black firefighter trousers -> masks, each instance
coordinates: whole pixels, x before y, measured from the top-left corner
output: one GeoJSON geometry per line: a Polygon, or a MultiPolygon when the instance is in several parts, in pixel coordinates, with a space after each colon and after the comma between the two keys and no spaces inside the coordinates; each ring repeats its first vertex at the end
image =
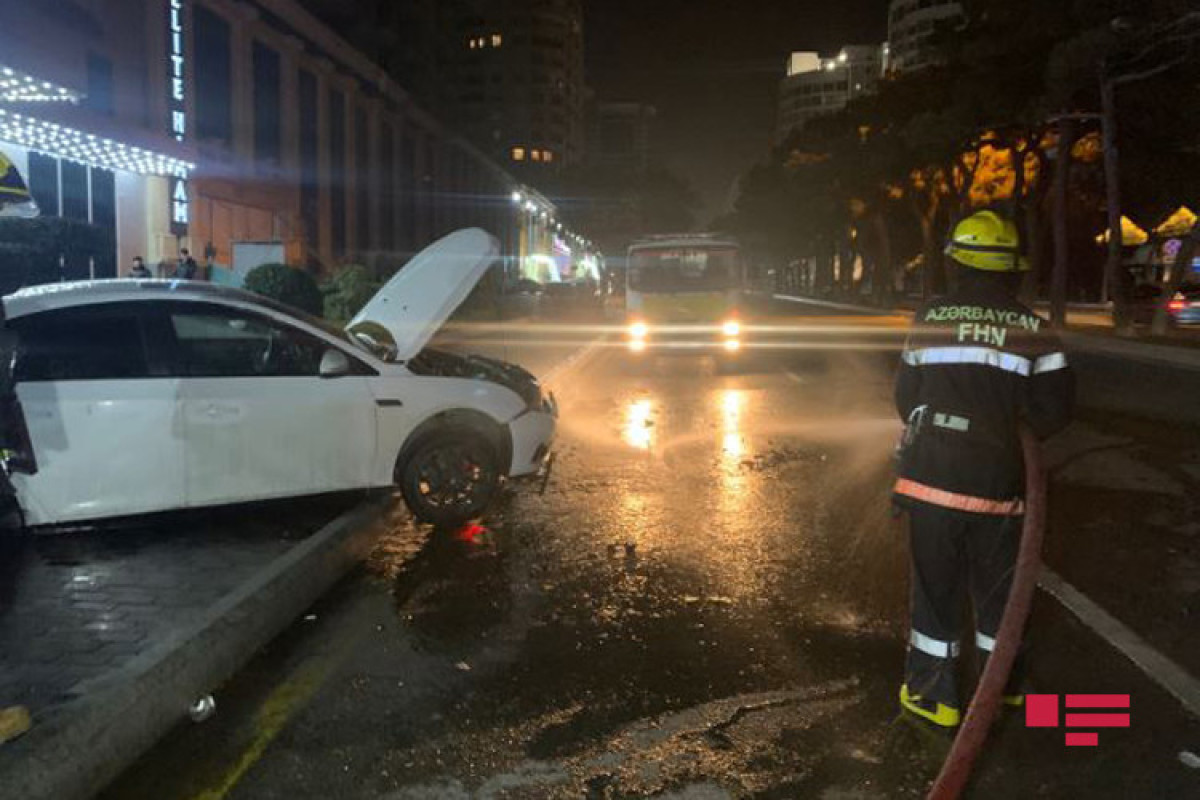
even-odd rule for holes
{"type": "MultiPolygon", "coordinates": [[[[968,590],[975,617],[975,643],[981,667],[994,645],[1011,586],[1024,517],[973,513],[941,508],[923,503],[914,503],[909,507],[911,562],[911,627],[905,678],[909,694],[962,710],[958,691],[958,660],[965,605],[964,589],[968,590]]],[[[1019,658],[1005,693],[1015,693],[1022,682],[1019,658]]]]}

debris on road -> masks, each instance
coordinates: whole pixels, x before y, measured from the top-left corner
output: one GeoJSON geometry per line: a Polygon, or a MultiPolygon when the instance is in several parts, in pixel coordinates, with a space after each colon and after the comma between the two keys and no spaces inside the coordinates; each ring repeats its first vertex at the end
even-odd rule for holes
{"type": "Polygon", "coordinates": [[[472,667],[466,662],[459,662],[455,665],[457,670],[464,672],[468,672],[472,671],[472,667]]]}
{"type": "Polygon", "coordinates": [[[189,709],[189,717],[195,723],[202,723],[208,720],[215,714],[216,708],[215,698],[211,695],[207,695],[195,701],[189,709]]]}
{"type": "Polygon", "coordinates": [[[1200,769],[1200,756],[1190,751],[1185,751],[1179,752],[1179,761],[1190,769],[1200,769]]]}
{"type": "Polygon", "coordinates": [[[31,727],[32,723],[30,714],[27,708],[23,706],[14,706],[0,709],[0,745],[17,738],[27,732],[31,727]]]}

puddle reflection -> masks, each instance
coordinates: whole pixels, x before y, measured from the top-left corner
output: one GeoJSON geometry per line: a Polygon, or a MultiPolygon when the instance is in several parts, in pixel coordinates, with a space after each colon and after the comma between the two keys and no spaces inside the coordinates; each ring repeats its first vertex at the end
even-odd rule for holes
{"type": "Polygon", "coordinates": [[[623,440],[633,448],[641,450],[649,450],[654,440],[654,422],[652,418],[654,407],[652,401],[646,398],[633,401],[628,407],[626,413],[626,420],[623,432],[623,440]]]}

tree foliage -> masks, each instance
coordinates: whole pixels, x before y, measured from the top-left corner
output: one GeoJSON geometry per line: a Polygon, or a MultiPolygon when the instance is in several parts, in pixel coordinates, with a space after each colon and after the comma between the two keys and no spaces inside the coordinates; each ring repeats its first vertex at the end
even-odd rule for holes
{"type": "Polygon", "coordinates": [[[308,272],[283,264],[274,263],[261,265],[249,271],[243,285],[248,290],[314,315],[321,315],[323,311],[324,299],[321,291],[313,277],[308,272]]]}
{"type": "Polygon", "coordinates": [[[324,315],[328,320],[345,323],[352,319],[370,300],[380,288],[380,284],[366,267],[358,265],[347,265],[341,269],[327,282],[322,286],[324,315]]]}
{"type": "MultiPolygon", "coordinates": [[[[1039,0],[968,0],[965,26],[940,31],[941,65],[912,74],[888,77],[875,94],[856,100],[839,113],[810,121],[743,176],[735,212],[727,222],[781,264],[798,258],[839,265],[820,267],[820,289],[856,291],[870,282],[880,300],[916,266],[926,294],[945,287],[940,250],[947,229],[974,208],[997,207],[1017,220],[1039,280],[1048,279],[1051,197],[1057,143],[1056,115],[1099,113],[1099,76],[1152,72],[1118,89],[1123,211],[1152,226],[1174,207],[1200,199],[1200,83],[1195,80],[1200,19],[1189,26],[1174,22],[1198,15],[1190,0],[1075,0],[1052,4],[1039,0]],[[860,258],[864,271],[857,276],[848,268],[860,258]],[[1143,41],[1165,30],[1151,48],[1143,41]]],[[[1102,256],[1093,239],[1104,227],[1104,192],[1097,122],[1089,122],[1072,150],[1068,215],[1072,241],[1072,285],[1097,290],[1102,256]]]]}

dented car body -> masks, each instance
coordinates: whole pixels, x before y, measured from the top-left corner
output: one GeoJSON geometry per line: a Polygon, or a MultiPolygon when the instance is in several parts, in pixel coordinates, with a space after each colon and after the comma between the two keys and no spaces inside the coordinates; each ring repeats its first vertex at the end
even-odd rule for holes
{"type": "Polygon", "coordinates": [[[500,361],[425,351],[430,339],[496,259],[497,243],[482,230],[464,230],[446,237],[413,259],[344,330],[246,292],[190,282],[121,280],[50,285],[23,290],[4,299],[6,334],[15,339],[11,364],[11,428],[7,462],[27,526],[71,524],[162,511],[398,485],[418,518],[450,525],[482,514],[501,479],[537,473],[548,455],[558,411],[531,374],[500,361]]]}

